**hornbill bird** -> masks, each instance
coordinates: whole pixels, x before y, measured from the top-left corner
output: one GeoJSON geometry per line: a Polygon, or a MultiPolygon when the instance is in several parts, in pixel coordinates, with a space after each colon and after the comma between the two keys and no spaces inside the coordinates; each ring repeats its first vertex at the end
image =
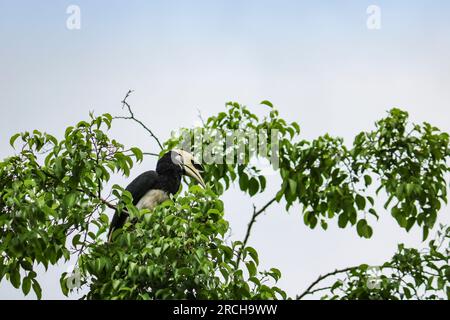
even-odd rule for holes
{"type": "MultiPolygon", "coordinates": [[[[157,162],[156,171],[150,170],[141,174],[130,183],[125,189],[131,193],[133,200],[133,204],[139,209],[147,209],[151,210],[164,201],[168,199],[170,194],[175,194],[180,188],[182,176],[187,175],[199,182],[202,187],[206,187],[200,173],[203,172],[203,167],[196,161],[191,153],[181,150],[173,149],[162,156],[157,162]]],[[[128,212],[119,212],[116,210],[110,225],[108,236],[108,241],[111,241],[113,232],[124,225],[128,217],[128,212]]]]}

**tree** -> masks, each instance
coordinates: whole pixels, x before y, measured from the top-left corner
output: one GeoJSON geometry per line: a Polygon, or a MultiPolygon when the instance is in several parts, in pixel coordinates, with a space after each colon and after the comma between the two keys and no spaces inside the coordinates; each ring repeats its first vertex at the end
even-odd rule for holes
{"type": "MultiPolygon", "coordinates": [[[[398,109],[391,109],[385,118],[376,122],[374,130],[358,134],[350,147],[345,146],[342,139],[326,135],[310,141],[301,140],[299,123],[287,123],[268,100],[261,103],[268,114],[260,119],[246,107],[234,102],[226,103],[226,110],[202,122],[201,147],[210,154],[219,147],[220,157],[234,160],[205,163],[206,190],[192,185],[151,211],[138,209],[132,205],[131,194],[115,184],[110,192],[105,188],[112,174],[128,176],[133,165],[142,161],[144,156],[156,156],[181,144],[195,145],[198,130],[185,129],[162,143],[148,126],[136,118],[127,100],[130,90],[122,102],[129,115],[116,117],[106,114],[90,118],[66,129],[62,139],[36,130],[15,135],[9,140],[18,152],[0,162],[0,280],[5,279],[27,294],[32,290],[41,298],[41,287],[36,278],[35,267],[40,264],[46,267],[76,255],[80,285],[88,287],[87,299],[287,299],[286,293],[275,285],[282,274],[277,268],[260,271],[257,251],[247,245],[256,218],[275,202],[285,203],[288,211],[296,203],[300,204],[304,223],[311,228],[321,227],[324,231],[333,220],[342,228],[356,228],[357,236],[369,238],[373,235],[371,225],[380,215],[374,208],[380,191],[388,195],[384,207],[395,219],[400,227],[410,231],[415,224],[422,229],[424,242],[428,237],[443,203],[447,202],[447,183],[449,150],[449,135],[427,123],[414,124],[408,123],[408,114],[398,109]],[[278,192],[266,198],[267,202],[254,210],[243,241],[229,241],[226,236],[229,228],[220,196],[236,181],[242,191],[252,196],[265,191],[267,177],[264,170],[249,161],[256,156],[277,159],[276,173],[283,179],[278,192]],[[127,148],[107,135],[112,124],[119,119],[135,121],[154,139],[161,151],[146,153],[135,147],[127,148]],[[110,243],[106,241],[111,209],[127,211],[131,219],[110,243]],[[258,153],[254,143],[236,133],[257,132],[264,146],[265,153],[258,153]],[[228,139],[234,143],[217,144],[228,139]]],[[[436,239],[431,241],[425,251],[399,245],[398,253],[389,261],[375,268],[363,265],[337,270],[321,276],[296,298],[301,299],[317,292],[330,299],[430,299],[450,297],[449,237],[450,229],[442,225],[436,239]]],[[[67,295],[73,288],[70,281],[73,274],[61,275],[61,290],[67,295]]]]}

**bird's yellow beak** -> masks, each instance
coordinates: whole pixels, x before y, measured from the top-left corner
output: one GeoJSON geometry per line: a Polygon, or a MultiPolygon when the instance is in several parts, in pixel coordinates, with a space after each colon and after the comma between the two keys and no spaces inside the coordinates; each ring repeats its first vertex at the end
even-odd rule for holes
{"type": "Polygon", "coordinates": [[[200,172],[204,171],[196,168],[198,166],[196,166],[189,164],[185,164],[184,167],[186,175],[187,175],[194,179],[204,188],[206,188],[206,186],[204,182],[200,173],[200,172]]]}
{"type": "Polygon", "coordinates": [[[175,152],[180,156],[181,156],[181,161],[184,171],[185,175],[186,175],[194,179],[204,188],[206,188],[205,182],[204,182],[202,177],[201,174],[204,170],[202,166],[199,162],[195,160],[194,156],[190,153],[183,150],[173,149],[175,150],[171,150],[175,152]]]}

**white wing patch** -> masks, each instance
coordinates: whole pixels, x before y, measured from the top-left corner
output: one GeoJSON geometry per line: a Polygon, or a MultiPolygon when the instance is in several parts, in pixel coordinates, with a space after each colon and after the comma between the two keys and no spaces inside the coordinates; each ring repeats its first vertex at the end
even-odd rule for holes
{"type": "Polygon", "coordinates": [[[139,209],[147,209],[151,210],[159,204],[163,202],[168,199],[169,199],[169,196],[165,191],[161,190],[155,189],[147,192],[139,201],[136,206],[139,209]]]}

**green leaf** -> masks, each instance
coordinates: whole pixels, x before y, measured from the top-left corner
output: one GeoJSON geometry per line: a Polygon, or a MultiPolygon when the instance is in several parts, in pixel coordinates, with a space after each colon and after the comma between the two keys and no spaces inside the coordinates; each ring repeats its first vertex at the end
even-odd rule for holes
{"type": "Polygon", "coordinates": [[[258,177],[261,188],[261,191],[264,191],[266,187],[266,179],[265,177],[261,175],[261,176],[258,177]]]}
{"type": "Polygon", "coordinates": [[[257,265],[259,264],[259,260],[257,251],[253,248],[251,247],[247,247],[246,250],[247,252],[254,261],[256,264],[257,265]]]}
{"type": "Polygon", "coordinates": [[[246,263],[247,269],[249,273],[250,277],[251,277],[255,276],[257,271],[255,263],[252,261],[250,261],[246,263]]]}
{"type": "Polygon", "coordinates": [[[363,272],[366,272],[368,270],[369,266],[368,264],[363,264],[359,265],[359,269],[363,272]]]}
{"type": "Polygon", "coordinates": [[[337,288],[342,287],[343,283],[342,280],[338,280],[332,285],[331,290],[331,292],[334,292],[337,288]]]}
{"type": "Polygon", "coordinates": [[[355,201],[359,210],[364,210],[366,203],[366,201],[364,197],[358,194],[357,194],[355,198],[355,201]]]}
{"type": "Polygon", "coordinates": [[[407,287],[404,287],[403,290],[405,295],[407,299],[410,299],[412,297],[411,292],[407,287]]]}
{"type": "Polygon", "coordinates": [[[271,271],[273,276],[274,276],[275,281],[278,281],[281,277],[281,271],[279,269],[275,268],[271,268],[270,271],[271,271]]]}
{"type": "Polygon", "coordinates": [[[259,189],[259,184],[257,179],[253,177],[249,180],[249,192],[250,196],[251,196],[255,195],[258,191],[259,189]]]}
{"type": "Polygon", "coordinates": [[[423,228],[423,241],[424,241],[428,238],[429,232],[429,228],[425,226],[423,228]]]}
{"type": "Polygon", "coordinates": [[[348,222],[348,217],[346,213],[344,212],[340,214],[338,220],[338,226],[341,228],[345,228],[348,222]]]}
{"type": "Polygon", "coordinates": [[[15,134],[11,137],[9,142],[10,142],[11,147],[15,148],[14,147],[14,143],[16,140],[20,135],[20,133],[16,133],[18,134],[15,134]]]}
{"type": "Polygon", "coordinates": [[[132,151],[136,158],[138,162],[142,162],[143,160],[143,155],[142,151],[138,148],[136,147],[134,147],[130,149],[132,151]]]}
{"type": "Polygon", "coordinates": [[[364,219],[362,219],[358,221],[357,226],[357,231],[359,236],[364,237],[365,235],[365,228],[367,224],[366,220],[364,219]]]}
{"type": "Polygon", "coordinates": [[[372,179],[370,175],[364,175],[365,186],[368,187],[370,184],[371,186],[372,180],[372,179]]]}
{"type": "Polygon", "coordinates": [[[372,237],[373,233],[373,230],[371,226],[367,225],[366,228],[366,238],[368,238],[368,239],[372,237]]]}
{"type": "Polygon", "coordinates": [[[33,282],[32,287],[36,295],[39,300],[42,298],[42,290],[38,282],[36,281],[38,280],[33,279],[33,282]]]}
{"type": "Polygon", "coordinates": [[[357,229],[358,235],[365,238],[369,238],[371,237],[373,232],[371,227],[368,225],[366,220],[364,219],[362,219],[358,221],[357,225],[357,229]]]}
{"type": "Polygon", "coordinates": [[[243,191],[247,190],[248,186],[249,179],[248,178],[247,174],[243,172],[243,173],[239,175],[239,184],[241,191],[243,191]]]}
{"type": "Polygon", "coordinates": [[[23,280],[22,286],[22,290],[24,294],[24,295],[28,295],[29,291],[30,293],[31,285],[31,279],[29,277],[25,277],[23,280]]]}
{"type": "Polygon", "coordinates": [[[289,188],[292,195],[295,195],[296,194],[297,186],[297,181],[293,179],[289,178],[288,183],[289,181],[289,188]]]}
{"type": "Polygon", "coordinates": [[[69,290],[67,286],[67,277],[66,279],[67,273],[65,272],[61,275],[60,280],[60,286],[63,294],[67,297],[69,292],[69,290]]]}
{"type": "Polygon", "coordinates": [[[75,203],[77,196],[77,194],[73,192],[68,194],[67,194],[64,199],[64,204],[66,208],[72,208],[75,203]]]}
{"type": "Polygon", "coordinates": [[[262,100],[264,101],[260,102],[260,104],[268,106],[271,108],[273,108],[273,105],[270,101],[266,100],[262,100]]]}
{"type": "Polygon", "coordinates": [[[228,282],[229,277],[229,273],[227,269],[225,268],[219,268],[219,272],[220,271],[222,275],[226,282],[227,280],[228,282]]]}
{"type": "Polygon", "coordinates": [[[10,281],[13,286],[17,289],[20,287],[20,282],[21,284],[20,278],[20,274],[18,270],[16,269],[14,269],[10,271],[10,281]]]}
{"type": "Polygon", "coordinates": [[[379,217],[375,209],[371,208],[367,211],[378,219],[377,220],[379,219],[379,217]]]}
{"type": "Polygon", "coordinates": [[[81,237],[81,234],[77,234],[73,237],[72,242],[73,247],[75,247],[80,243],[79,241],[81,237]]]}

